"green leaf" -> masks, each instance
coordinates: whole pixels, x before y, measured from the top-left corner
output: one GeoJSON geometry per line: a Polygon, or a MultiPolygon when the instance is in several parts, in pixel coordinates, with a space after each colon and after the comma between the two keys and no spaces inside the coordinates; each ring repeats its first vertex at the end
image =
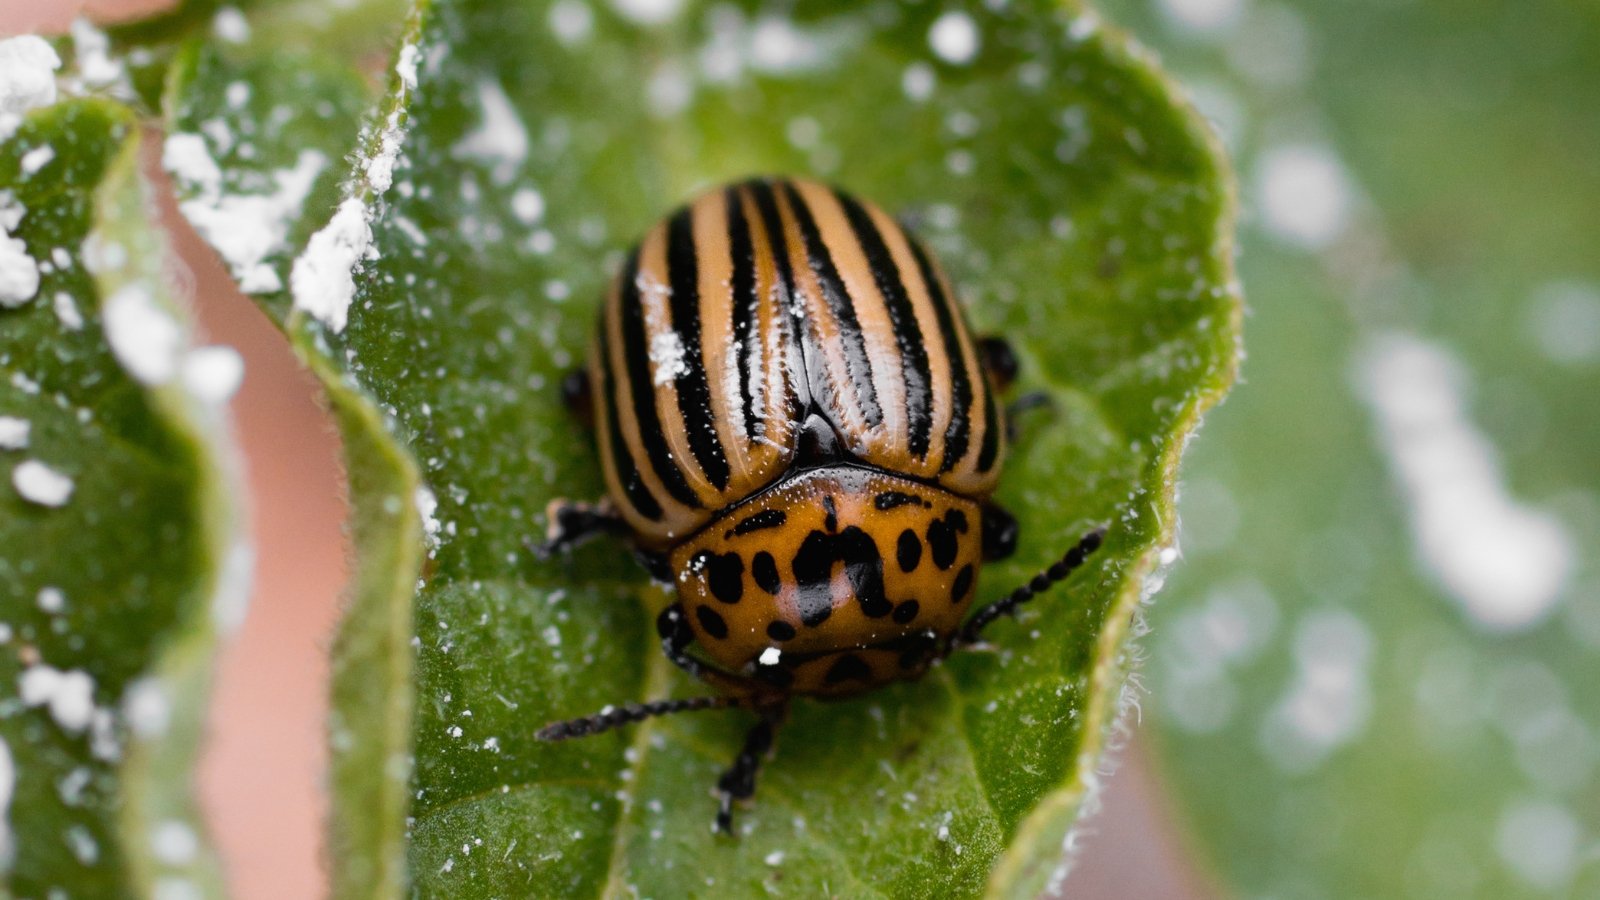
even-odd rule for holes
{"type": "MultiPolygon", "coordinates": [[[[929,47],[937,11],[910,5],[782,17],[756,4],[691,5],[647,26],[597,4],[425,4],[399,59],[417,63],[415,92],[399,79],[370,118],[338,205],[315,199],[297,233],[321,229],[299,256],[305,294],[262,298],[344,407],[349,464],[390,476],[353,496],[414,523],[405,460],[415,460],[429,489],[420,500],[433,540],[414,607],[418,651],[409,863],[414,888],[425,895],[784,893],[1023,895],[1038,891],[1060,864],[1062,843],[1089,789],[1129,661],[1124,647],[1146,582],[1172,536],[1172,476],[1186,435],[1232,381],[1239,305],[1230,278],[1229,182],[1208,136],[1153,67],[1086,12],[1042,2],[962,15],[980,41],[970,63],[943,63],[929,47]],[[926,679],[843,704],[798,703],[735,840],[712,836],[709,790],[748,725],[738,714],[679,717],[565,746],[535,742],[539,725],[615,702],[702,692],[660,657],[649,612],[664,601],[618,546],[591,545],[562,562],[535,564],[522,549],[551,497],[600,495],[593,448],[562,410],[555,385],[584,355],[596,302],[622,248],[695,189],[758,172],[809,173],[837,181],[913,219],[956,278],[976,323],[1014,337],[1025,360],[1024,389],[1048,391],[1055,409],[1028,419],[999,496],[1024,524],[1018,558],[984,571],[987,598],[1027,579],[1096,522],[1112,523],[1109,541],[1086,572],[993,633],[995,650],[958,657],[926,679]],[[354,299],[347,309],[325,293],[355,263],[354,299]]],[[[387,651],[339,663],[346,677],[400,694],[406,611],[397,606],[407,528],[391,527],[358,539],[364,572],[383,560],[388,590],[359,595],[349,623],[387,651]]],[[[332,126],[273,143],[292,122],[253,134],[254,158],[282,170],[309,144],[333,158],[342,134],[332,126]]],[[[178,78],[169,104],[182,131],[220,111],[197,98],[212,79],[178,78]]],[[[345,770],[334,778],[344,816],[373,814],[350,787],[345,770]]],[[[380,771],[377,753],[348,756],[380,771]]]]}
{"type": "Polygon", "coordinates": [[[231,380],[227,351],[191,350],[186,313],[169,299],[163,272],[166,248],[149,224],[152,197],[138,173],[138,131],[127,109],[101,100],[72,100],[34,111],[0,150],[0,206],[21,220],[8,228],[42,271],[37,296],[0,311],[0,412],[9,434],[0,457],[7,478],[0,492],[0,813],[0,892],[12,896],[125,896],[219,891],[218,867],[206,846],[191,789],[216,636],[241,616],[251,563],[233,498],[237,490],[221,398],[231,380]]]}
{"type": "Polygon", "coordinates": [[[1155,756],[1196,848],[1234,895],[1283,897],[1598,897],[1600,681],[1600,517],[1596,517],[1594,462],[1600,455],[1600,259],[1587,237],[1600,229],[1599,125],[1588,89],[1600,76],[1599,21],[1593,5],[1502,8],[1490,3],[1329,4],[1298,0],[1244,15],[1235,34],[1289,33],[1313,53],[1298,61],[1149,21],[1149,33],[1178,72],[1226,98],[1242,168],[1259,175],[1284,146],[1308,146],[1326,157],[1351,202],[1347,227],[1332,244],[1306,253],[1261,214],[1243,235],[1242,273],[1252,295],[1250,385],[1211,423],[1186,475],[1183,566],[1154,613],[1146,717],[1155,756]],[[1295,78],[1264,80],[1249,63],[1278,61],[1295,78]]]}

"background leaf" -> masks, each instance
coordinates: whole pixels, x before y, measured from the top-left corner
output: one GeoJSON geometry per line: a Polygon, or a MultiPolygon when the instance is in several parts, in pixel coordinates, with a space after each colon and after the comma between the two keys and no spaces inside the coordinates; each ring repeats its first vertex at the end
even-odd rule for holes
{"type": "Polygon", "coordinates": [[[162,267],[166,249],[149,225],[147,188],[137,174],[138,135],[128,110],[100,100],[73,100],[35,111],[0,149],[0,197],[21,220],[11,229],[43,271],[38,296],[0,312],[0,415],[26,423],[26,439],[12,438],[0,455],[8,479],[0,494],[0,792],[11,802],[0,831],[7,896],[104,896],[217,890],[219,882],[190,793],[215,635],[241,618],[251,563],[232,498],[236,488],[220,405],[233,381],[227,351],[189,350],[185,314],[167,299],[162,267]],[[71,494],[43,503],[24,470],[41,463],[68,480],[71,494]],[[43,164],[22,160],[43,147],[52,152],[43,164]]]}
{"type": "MultiPolygon", "coordinates": [[[[793,16],[762,4],[663,6],[665,18],[569,3],[426,5],[404,41],[397,74],[359,142],[294,108],[250,135],[250,160],[209,147],[229,193],[244,190],[248,170],[283,171],[309,146],[335,160],[341,146],[360,146],[335,205],[319,180],[292,235],[318,232],[299,259],[322,259],[333,235],[371,225],[371,251],[357,253],[354,304],[294,308],[281,290],[261,298],[334,391],[352,466],[369,466],[377,488],[353,475],[359,522],[395,517],[358,541],[365,572],[403,573],[418,517],[433,539],[415,612],[418,664],[410,871],[420,893],[455,895],[721,892],[1027,894],[1045,884],[1089,781],[1127,664],[1122,649],[1145,579],[1171,535],[1171,476],[1184,437],[1232,378],[1238,304],[1229,280],[1228,185],[1206,136],[1154,70],[1087,13],[1039,2],[951,15],[909,4],[793,16]],[[994,634],[996,651],[957,658],[926,680],[839,705],[799,704],[736,841],[711,837],[708,790],[746,725],[735,715],[682,718],[566,746],[537,745],[531,734],[542,723],[614,702],[699,690],[660,659],[647,610],[662,601],[617,546],[589,546],[567,561],[536,566],[521,549],[550,497],[599,495],[592,447],[561,410],[554,385],[587,346],[595,301],[625,245],[693,190],[759,172],[811,173],[845,184],[911,219],[951,270],[978,325],[1014,336],[1026,361],[1024,387],[1050,391],[1056,410],[1027,422],[1000,497],[1023,521],[1023,552],[985,572],[986,597],[1026,578],[1097,521],[1114,523],[1108,546],[1079,580],[994,634]],[[418,464],[427,488],[414,506],[391,433],[418,464]],[[357,452],[372,441],[387,460],[357,452]]],[[[339,662],[341,674],[403,707],[406,618],[391,587],[359,595],[351,626],[374,636],[374,656],[339,662]]],[[[168,105],[174,132],[196,134],[222,110],[194,75],[176,77],[168,105]]],[[[249,119],[271,119],[271,67],[225,59],[251,86],[249,119]]],[[[347,770],[335,778],[343,815],[371,815],[376,794],[352,789],[347,770]]],[[[345,758],[391,774],[393,746],[345,758]]],[[[205,179],[176,167],[182,196],[202,196],[205,179]]],[[[287,251],[268,260],[283,286],[295,280],[287,251]]],[[[338,285],[336,271],[306,287],[338,285]]]]}
{"type": "Polygon", "coordinates": [[[1187,472],[1181,566],[1154,613],[1147,725],[1190,835],[1230,892],[1249,897],[1586,897],[1600,895],[1598,771],[1600,760],[1600,592],[1596,591],[1600,536],[1594,463],[1600,452],[1600,261],[1588,237],[1600,229],[1600,128],[1588,89],[1600,78],[1600,20],[1593,5],[1428,2],[1405,4],[1256,3],[1209,27],[1117,2],[1224,125],[1251,187],[1241,266],[1251,294],[1249,385],[1207,431],[1187,472]],[[1311,212],[1309,232],[1284,212],[1285,197],[1311,212]]]}

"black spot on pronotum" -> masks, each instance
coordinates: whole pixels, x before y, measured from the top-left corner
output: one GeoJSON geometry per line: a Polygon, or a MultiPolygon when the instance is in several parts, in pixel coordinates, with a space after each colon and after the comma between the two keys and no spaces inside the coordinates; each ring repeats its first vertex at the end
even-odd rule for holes
{"type": "Polygon", "coordinates": [[[967,518],[963,512],[954,508],[946,512],[944,519],[955,532],[962,534],[967,533],[969,526],[967,518]]]}
{"type": "Polygon", "coordinates": [[[741,520],[727,533],[726,537],[741,536],[762,530],[780,527],[787,521],[786,513],[781,510],[769,509],[756,513],[741,520]]]}
{"type": "Polygon", "coordinates": [[[766,633],[771,639],[782,642],[793,639],[796,635],[796,631],[792,625],[782,621],[774,621],[769,623],[766,629],[766,633]]]}
{"type": "Polygon", "coordinates": [[[903,572],[909,573],[915,570],[920,563],[922,555],[922,543],[914,531],[910,529],[905,529],[898,538],[896,555],[899,566],[903,572]]]}
{"type": "Polygon", "coordinates": [[[953,563],[957,555],[958,547],[955,533],[943,518],[930,523],[927,533],[927,539],[931,552],[931,558],[939,570],[947,570],[953,563]]]}
{"type": "Polygon", "coordinates": [[[737,604],[742,597],[744,565],[742,558],[736,553],[718,554],[707,552],[702,552],[696,556],[704,572],[711,594],[724,604],[737,604]]]}
{"type": "Polygon", "coordinates": [[[844,654],[837,659],[829,669],[824,678],[825,684],[832,685],[852,680],[871,681],[872,673],[870,666],[859,657],[853,654],[844,654]]]}
{"type": "Polygon", "coordinates": [[[824,527],[828,532],[832,532],[836,531],[838,526],[837,517],[837,511],[834,499],[831,495],[825,495],[822,502],[825,513],[824,527]]]}
{"type": "Polygon", "coordinates": [[[751,573],[757,585],[768,594],[775,596],[779,593],[782,585],[776,563],[770,552],[760,551],[752,558],[751,573]]]}
{"type": "Polygon", "coordinates": [[[842,563],[853,594],[866,616],[875,618],[887,615],[893,608],[885,595],[882,559],[872,538],[857,526],[849,526],[836,535],[814,530],[806,538],[792,561],[796,587],[796,605],[805,624],[813,627],[826,619],[832,613],[833,591],[832,582],[834,565],[842,563]]]}
{"type": "Polygon", "coordinates": [[[959,571],[952,587],[952,603],[958,604],[964,601],[972,588],[974,579],[974,571],[972,565],[968,563],[959,571]]]}
{"type": "Polygon", "coordinates": [[[888,511],[902,506],[913,505],[920,505],[921,501],[913,495],[897,491],[886,491],[876,495],[874,499],[874,506],[879,512],[888,511]]]}
{"type": "Polygon", "coordinates": [[[725,639],[728,635],[728,627],[722,616],[708,606],[698,606],[696,610],[696,617],[703,630],[708,634],[717,639],[725,639]]]}
{"type": "Polygon", "coordinates": [[[916,618],[920,610],[920,603],[912,598],[897,605],[892,613],[892,617],[895,622],[901,624],[908,624],[916,618]]]}

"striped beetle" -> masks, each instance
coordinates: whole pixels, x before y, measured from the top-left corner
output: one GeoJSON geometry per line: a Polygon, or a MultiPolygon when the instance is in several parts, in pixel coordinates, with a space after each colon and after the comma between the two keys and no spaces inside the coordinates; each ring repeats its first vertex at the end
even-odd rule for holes
{"type": "Polygon", "coordinates": [[[537,737],[551,741],[592,734],[652,716],[698,709],[743,707],[759,715],[733,765],[719,779],[717,829],[730,829],[732,801],[752,796],[758,767],[793,696],[846,697],[898,679],[918,679],[936,659],[976,642],[984,626],[1064,578],[1101,544],[1099,529],[1085,536],[1054,565],[998,601],[969,614],[981,562],[1009,556],[1017,541],[1017,522],[992,501],[1006,448],[1008,414],[996,397],[1016,375],[1016,359],[1002,339],[974,340],[947,280],[920,243],[880,209],[822,184],[798,179],[758,179],[707,192],[654,227],[628,257],[607,295],[587,369],[566,380],[567,401],[596,430],[608,497],[597,504],[551,503],[547,541],[534,548],[542,557],[601,531],[626,536],[653,575],[676,586],[678,598],[656,621],[664,652],[678,667],[715,687],[718,696],[627,704],[542,728],[537,737]]]}

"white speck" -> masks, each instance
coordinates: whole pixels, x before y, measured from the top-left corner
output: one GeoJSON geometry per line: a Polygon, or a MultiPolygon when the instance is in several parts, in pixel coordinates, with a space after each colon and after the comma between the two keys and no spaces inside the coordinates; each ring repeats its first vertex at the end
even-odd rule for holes
{"type": "Polygon", "coordinates": [[[1465,377],[1460,365],[1442,349],[1409,336],[1394,334],[1377,339],[1367,353],[1359,384],[1377,419],[1378,430],[1393,473],[1407,499],[1416,551],[1424,565],[1474,623],[1496,631],[1522,630],[1541,620],[1554,608],[1576,565],[1573,539],[1552,514],[1520,503],[1508,493],[1492,444],[1469,420],[1462,394],[1465,377]]]}
{"type": "Polygon", "coordinates": [[[61,65],[61,60],[49,43],[37,36],[25,35],[0,41],[0,142],[9,139],[19,125],[23,114],[32,109],[53,104],[56,99],[56,85],[54,73],[61,65]]]}
{"type": "Polygon", "coordinates": [[[122,710],[134,734],[142,738],[150,738],[162,736],[169,726],[171,715],[171,704],[166,690],[160,681],[152,677],[144,677],[131,682],[125,690],[122,702],[122,710]]]}
{"type": "Polygon", "coordinates": [[[675,331],[666,330],[655,333],[651,339],[648,356],[652,366],[653,384],[657,386],[669,384],[679,377],[688,373],[688,367],[685,361],[685,349],[679,336],[675,331]]]}
{"type": "Polygon", "coordinates": [[[124,71],[123,63],[111,57],[109,37],[104,32],[97,28],[85,17],[80,16],[71,23],[70,30],[73,41],[75,65],[84,84],[90,87],[108,87],[123,77],[124,71]]]}
{"type": "Polygon", "coordinates": [[[530,145],[525,125],[517,113],[510,99],[499,82],[489,77],[479,80],[477,90],[481,114],[479,126],[463,137],[453,149],[454,154],[484,161],[491,166],[491,179],[498,184],[509,184],[526,158],[530,145]]]}
{"type": "Polygon", "coordinates": [[[405,90],[414,90],[417,85],[417,66],[419,55],[419,47],[413,43],[407,43],[399,51],[395,65],[395,71],[400,78],[405,90]]]}
{"type": "Polygon", "coordinates": [[[9,807],[14,794],[16,773],[12,755],[4,738],[0,736],[0,871],[8,869],[13,855],[12,838],[9,823],[9,807]]]}
{"type": "Polygon", "coordinates": [[[114,355],[128,373],[147,385],[158,385],[169,381],[177,372],[184,336],[177,322],[158,305],[148,290],[137,284],[124,286],[105,303],[103,319],[106,336],[114,355]]]}
{"type": "Polygon", "coordinates": [[[777,850],[766,855],[763,859],[765,865],[775,867],[781,865],[785,857],[785,852],[781,850],[777,850]]]}
{"type": "Polygon", "coordinates": [[[976,24],[970,16],[963,12],[951,11],[940,15],[930,28],[928,39],[933,52],[947,63],[959,65],[971,62],[977,54],[980,43],[980,35],[976,24]]]}
{"type": "Polygon", "coordinates": [[[559,647],[562,642],[562,637],[558,628],[552,625],[544,628],[541,633],[544,641],[549,647],[559,647]]]}
{"type": "Polygon", "coordinates": [[[182,866],[192,862],[198,849],[198,840],[193,830],[184,822],[169,819],[158,824],[151,835],[152,850],[157,859],[170,866],[182,866]]]}
{"type": "Polygon", "coordinates": [[[52,249],[51,254],[51,259],[57,270],[62,271],[70,268],[72,263],[70,253],[63,247],[57,247],[52,249]]]}
{"type": "Polygon", "coordinates": [[[539,191],[529,187],[523,187],[516,190],[511,197],[511,210],[518,221],[525,225],[531,225],[541,219],[545,210],[544,200],[539,191]]]}
{"type": "Polygon", "coordinates": [[[1264,722],[1261,733],[1262,750],[1284,771],[1303,772],[1315,767],[1334,750],[1356,738],[1365,726],[1372,707],[1369,668],[1373,654],[1371,634],[1358,618],[1343,609],[1333,608],[1309,612],[1296,630],[1294,652],[1297,673],[1291,685],[1264,722]]]}
{"type": "Polygon", "coordinates": [[[236,392],[242,381],[244,370],[243,360],[237,351],[230,346],[218,345],[197,348],[190,351],[184,356],[182,367],[182,379],[185,386],[192,395],[206,403],[223,404],[236,392]]]}
{"type": "Polygon", "coordinates": [[[22,418],[11,416],[0,416],[0,449],[15,450],[25,449],[29,445],[31,430],[31,422],[22,418]]]}
{"type": "Polygon", "coordinates": [[[69,500],[75,485],[71,478],[36,460],[27,460],[16,466],[12,473],[12,482],[19,495],[29,501],[44,506],[61,507],[69,500]]]}
{"type": "Polygon", "coordinates": [[[44,145],[33,149],[25,153],[20,160],[20,170],[22,175],[30,176],[41,169],[55,158],[55,152],[52,146],[44,145]]]}
{"type": "Polygon", "coordinates": [[[16,308],[37,295],[40,275],[37,263],[28,253],[26,245],[21,239],[0,234],[0,308],[16,308]]]}
{"type": "Polygon", "coordinates": [[[99,846],[88,829],[81,825],[73,825],[67,829],[64,835],[65,841],[80,864],[86,866],[93,866],[99,860],[99,846]]]}
{"type": "Polygon", "coordinates": [[[254,551],[249,541],[239,540],[230,546],[223,560],[212,598],[212,619],[223,634],[234,632],[243,622],[248,610],[255,560],[254,551]]]}
{"type": "MultiPolygon", "coordinates": [[[[381,195],[387,192],[393,184],[393,173],[398,163],[406,131],[401,108],[397,106],[390,113],[378,137],[376,150],[364,161],[363,168],[367,182],[375,194],[381,195]]],[[[408,90],[402,83],[402,93],[408,90]]]]}
{"type": "Polygon", "coordinates": [[[645,89],[651,113],[660,118],[667,118],[682,112],[693,100],[694,86],[687,72],[675,63],[669,61],[658,66],[649,78],[645,89]]]}
{"type": "Polygon", "coordinates": [[[50,614],[58,614],[64,611],[66,606],[66,600],[64,592],[58,587],[48,586],[41,589],[36,596],[36,602],[39,609],[50,614]]]}
{"type": "Polygon", "coordinates": [[[1239,21],[1243,8],[1243,0],[1161,0],[1162,10],[1169,20],[1180,27],[1199,32],[1214,33],[1222,31],[1234,25],[1239,21]]]}
{"type": "Polygon", "coordinates": [[[1504,864],[1519,877],[1536,888],[1552,891],[1564,885],[1573,875],[1581,834],[1579,825],[1567,809],[1545,801],[1528,800],[1514,804],[1502,813],[1496,829],[1496,848],[1504,864]]]}
{"type": "Polygon", "coordinates": [[[1256,191],[1265,226],[1281,240],[1312,250],[1327,247],[1343,233],[1349,223],[1352,190],[1344,167],[1329,148],[1308,144],[1296,144],[1272,148],[1264,153],[1257,170],[1256,191]]]}
{"type": "Polygon", "coordinates": [[[248,102],[252,92],[251,84],[244,81],[233,81],[225,89],[225,102],[229,108],[237,110],[243,109],[248,102]]]}
{"type": "Polygon", "coordinates": [[[435,495],[428,487],[419,485],[415,490],[413,500],[416,509],[421,519],[425,542],[431,547],[437,546],[442,527],[440,521],[436,517],[438,503],[435,495]]]}
{"type": "Polygon", "coordinates": [[[751,68],[759,71],[777,73],[811,70],[827,61],[826,42],[798,28],[791,19],[765,15],[755,22],[750,32],[747,62],[751,68]]]}
{"type": "Polygon", "coordinates": [[[1256,3],[1248,8],[1241,23],[1229,34],[1226,50],[1228,61],[1240,74],[1261,86],[1272,88],[1293,88],[1303,83],[1311,70],[1314,59],[1314,50],[1304,16],[1284,3],[1256,3]]]}
{"type": "Polygon", "coordinates": [[[81,330],[84,321],[71,295],[65,292],[57,292],[53,298],[53,308],[58,320],[64,328],[73,331],[81,330]]]}
{"type": "Polygon", "coordinates": [[[212,31],[214,35],[225,42],[239,44],[250,40],[251,29],[247,19],[238,9],[230,6],[219,9],[212,20],[212,31]]]}
{"type": "Polygon", "coordinates": [[[167,876],[157,880],[152,891],[152,900],[203,900],[204,895],[198,886],[192,881],[186,878],[167,876]]]}
{"type": "Polygon", "coordinates": [[[626,18],[640,24],[649,25],[663,24],[677,15],[683,6],[683,0],[611,0],[611,4],[616,11],[626,18]]]}
{"type": "Polygon", "coordinates": [[[16,200],[13,190],[0,190],[0,228],[13,233],[26,213],[26,209],[16,200]]]}
{"type": "Polygon", "coordinates": [[[768,666],[777,665],[781,658],[781,649],[777,647],[767,647],[760,655],[758,662],[764,666],[768,666]]]}
{"type": "Polygon", "coordinates": [[[590,36],[593,26],[593,13],[590,7],[580,0],[561,0],[552,6],[548,15],[548,23],[552,31],[560,42],[569,46],[584,41],[590,36]]]}
{"type": "Polygon", "coordinates": [[[1592,363],[1600,358],[1600,289],[1592,285],[1574,282],[1557,282],[1541,286],[1535,291],[1528,310],[1527,328],[1539,350],[1551,361],[1570,365],[1592,363]]]}
{"type": "Polygon", "coordinates": [[[360,199],[351,197],[343,201],[329,223],[312,236],[305,251],[296,259],[291,275],[291,288],[295,308],[310,314],[336,332],[342,331],[347,322],[348,312],[356,290],[353,271],[371,245],[371,231],[366,216],[366,208],[360,199]]]}
{"type": "Polygon", "coordinates": [[[32,665],[18,676],[18,694],[25,706],[32,707],[47,705],[53,718],[62,729],[75,734],[80,733],[89,725],[94,709],[93,699],[94,681],[89,675],[81,670],[60,671],[43,663],[32,665]]]}

